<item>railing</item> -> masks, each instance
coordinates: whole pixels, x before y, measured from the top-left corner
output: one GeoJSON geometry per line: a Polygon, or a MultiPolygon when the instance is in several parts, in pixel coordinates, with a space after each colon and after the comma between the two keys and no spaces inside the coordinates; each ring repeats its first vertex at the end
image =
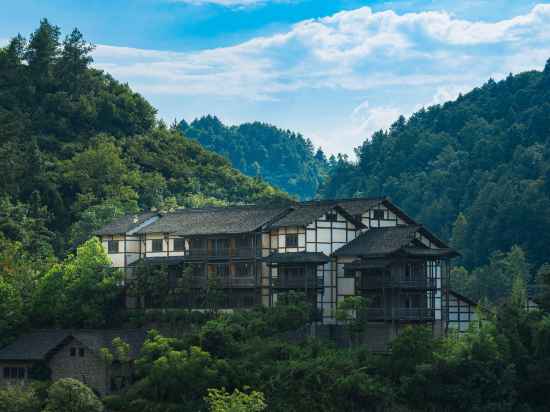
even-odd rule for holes
{"type": "Polygon", "coordinates": [[[411,321],[429,321],[435,319],[435,313],[434,309],[428,308],[389,308],[385,310],[384,308],[367,308],[367,320],[372,321],[392,320],[411,321]]]}
{"type": "Polygon", "coordinates": [[[243,258],[260,256],[260,249],[251,247],[246,248],[209,248],[211,249],[203,248],[193,248],[185,250],[185,256],[195,258],[203,258],[212,257],[227,258],[232,257],[243,258]]]}
{"type": "Polygon", "coordinates": [[[256,277],[220,277],[219,279],[222,287],[235,287],[248,288],[257,286],[256,277]]]}
{"type": "MultiPolygon", "coordinates": [[[[249,288],[258,286],[255,276],[248,276],[244,277],[234,276],[216,276],[214,284],[220,287],[225,288],[233,287],[240,288],[249,288]]],[[[191,288],[205,288],[209,286],[208,278],[204,276],[192,276],[190,282],[189,281],[191,288]]]]}
{"type": "Polygon", "coordinates": [[[304,275],[303,277],[276,277],[272,279],[274,288],[289,289],[298,288],[303,289],[308,288],[315,289],[323,287],[323,278],[319,278],[316,276],[310,276],[306,278],[304,275]]]}
{"type": "Polygon", "coordinates": [[[431,278],[409,279],[392,279],[376,277],[362,277],[359,282],[358,289],[379,289],[384,287],[389,288],[414,289],[437,289],[437,284],[436,279],[431,278]]]}

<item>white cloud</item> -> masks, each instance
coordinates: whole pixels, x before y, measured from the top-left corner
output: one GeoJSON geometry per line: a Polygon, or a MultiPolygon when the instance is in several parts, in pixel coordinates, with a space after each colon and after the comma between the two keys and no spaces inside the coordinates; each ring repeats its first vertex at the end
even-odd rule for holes
{"type": "MultiPolygon", "coordinates": [[[[367,7],[338,13],[333,16],[300,22],[287,32],[266,37],[259,37],[234,46],[189,53],[182,53],[107,46],[98,46],[94,56],[99,66],[124,79],[132,80],[157,93],[166,93],[231,95],[256,99],[275,98],[277,93],[304,88],[322,87],[364,90],[385,86],[414,86],[430,84],[441,85],[458,81],[465,83],[501,69],[498,64],[507,63],[506,71],[537,65],[544,61],[545,53],[540,52],[532,62],[525,63],[524,52],[536,46],[542,47],[549,34],[547,28],[550,24],[550,5],[538,5],[528,14],[492,23],[474,22],[456,19],[444,12],[409,13],[400,16],[391,11],[374,13],[367,7]]],[[[230,3],[237,0],[217,0],[230,3]]],[[[238,0],[251,3],[257,0],[238,0]]]]}
{"type": "MultiPolygon", "coordinates": [[[[526,14],[495,22],[473,21],[456,18],[446,12],[425,12],[398,14],[392,11],[374,12],[367,7],[337,13],[331,16],[299,22],[285,32],[263,37],[258,37],[233,46],[187,53],[138,49],[100,45],[94,53],[95,64],[149,96],[186,96],[227,100],[228,104],[238,105],[244,100],[251,102],[282,101],[294,93],[317,93],[321,90],[344,92],[370,102],[348,119],[350,108],[341,112],[350,147],[359,143],[373,131],[385,127],[401,113],[410,113],[421,104],[436,104],[449,100],[492,77],[498,79],[512,72],[542,68],[550,53],[550,4],[539,4],[526,14]]],[[[260,0],[211,0],[225,5],[250,4],[260,0]]],[[[207,0],[191,0],[198,3],[207,0]]]]}

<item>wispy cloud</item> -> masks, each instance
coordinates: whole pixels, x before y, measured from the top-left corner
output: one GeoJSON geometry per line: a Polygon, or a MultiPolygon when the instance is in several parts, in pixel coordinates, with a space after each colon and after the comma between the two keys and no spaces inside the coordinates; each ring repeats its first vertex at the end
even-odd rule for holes
{"type": "Polygon", "coordinates": [[[182,53],[107,46],[98,46],[94,56],[98,66],[107,69],[116,76],[133,81],[146,89],[157,93],[206,94],[232,95],[255,99],[275,98],[278,93],[304,88],[335,87],[352,90],[367,90],[375,87],[394,86],[442,85],[451,82],[473,80],[503,69],[508,71],[541,64],[550,52],[548,44],[550,20],[550,5],[538,5],[528,14],[493,23],[473,22],[455,19],[444,12],[411,13],[398,15],[391,11],[373,13],[369,7],[338,13],[329,17],[298,23],[287,32],[267,37],[259,37],[231,47],[213,49],[190,53],[182,53]],[[526,63],[523,53],[534,48],[538,51],[530,54],[531,61],[526,63]]]}
{"type": "MultiPolygon", "coordinates": [[[[288,31],[247,41],[233,46],[186,53],[125,48],[99,45],[94,53],[95,63],[147,95],[175,95],[232,99],[236,102],[249,101],[278,101],[298,92],[341,91],[367,102],[356,111],[352,106],[344,117],[351,144],[356,144],[378,127],[384,127],[400,113],[409,113],[421,104],[440,103],[491,77],[497,78],[513,72],[542,67],[550,54],[550,4],[539,4],[526,14],[494,22],[472,21],[456,18],[445,12],[424,12],[400,14],[390,11],[374,12],[368,7],[338,13],[328,17],[303,21],[291,27],[288,31]],[[387,94],[392,101],[382,101],[380,94],[387,94]]],[[[259,0],[211,0],[225,5],[253,3],[259,0]]]]}

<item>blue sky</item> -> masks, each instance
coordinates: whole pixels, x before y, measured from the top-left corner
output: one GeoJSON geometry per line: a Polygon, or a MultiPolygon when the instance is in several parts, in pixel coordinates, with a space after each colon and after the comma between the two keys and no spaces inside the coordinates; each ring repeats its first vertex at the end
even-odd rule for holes
{"type": "Polygon", "coordinates": [[[385,128],[401,114],[409,115],[421,107],[446,101],[485,82],[489,77],[500,79],[509,73],[541,68],[550,56],[550,3],[513,0],[405,0],[385,1],[339,0],[90,0],[83,2],[65,0],[3,1],[0,17],[0,42],[20,32],[27,36],[44,16],[59,26],[65,34],[76,26],[97,46],[94,55],[95,65],[108,71],[147,97],[159,111],[159,116],[169,121],[175,118],[189,120],[204,114],[215,114],[229,124],[258,120],[301,132],[329,152],[349,153],[375,130],[385,128]]]}

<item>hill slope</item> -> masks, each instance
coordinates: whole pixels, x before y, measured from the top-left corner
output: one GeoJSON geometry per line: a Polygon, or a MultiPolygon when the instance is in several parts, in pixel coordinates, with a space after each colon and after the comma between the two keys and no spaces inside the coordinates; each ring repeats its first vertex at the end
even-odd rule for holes
{"type": "Polygon", "coordinates": [[[219,119],[213,116],[205,116],[188,124],[184,121],[180,123],[179,127],[186,136],[197,141],[206,148],[215,152],[229,159],[234,167],[250,176],[260,176],[268,182],[281,189],[302,199],[310,199],[315,195],[326,174],[328,166],[326,158],[320,149],[315,153],[310,139],[305,139],[299,134],[277,128],[268,124],[257,122],[228,127],[222,124],[219,119]]]}
{"type": "Polygon", "coordinates": [[[89,235],[92,230],[117,215],[144,209],[208,203],[236,203],[288,197],[259,179],[247,177],[231,167],[225,159],[204,149],[197,143],[183,137],[179,131],[169,129],[155,120],[155,109],[141,96],[103,72],[90,68],[90,47],[76,29],[61,43],[59,29],[44,19],[28,43],[20,36],[13,38],[5,48],[0,49],[0,216],[0,235],[20,241],[33,250],[40,250],[53,243],[59,253],[66,245],[89,235]]]}
{"type": "Polygon", "coordinates": [[[453,242],[464,253],[464,263],[472,267],[484,263],[492,251],[509,249],[514,243],[526,250],[530,260],[537,265],[549,260],[550,228],[550,59],[543,72],[532,71],[513,76],[498,82],[492,80],[455,101],[421,110],[407,120],[400,118],[388,132],[379,131],[357,149],[358,163],[339,162],[322,191],[323,197],[387,194],[408,212],[453,242]]]}

